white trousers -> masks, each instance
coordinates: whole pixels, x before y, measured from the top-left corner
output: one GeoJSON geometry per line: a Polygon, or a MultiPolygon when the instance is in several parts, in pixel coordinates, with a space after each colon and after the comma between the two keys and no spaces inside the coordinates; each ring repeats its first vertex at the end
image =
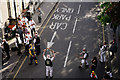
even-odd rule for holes
{"type": "Polygon", "coordinates": [[[101,62],[105,62],[106,60],[106,56],[105,52],[101,52],[100,56],[100,60],[101,62]]]}
{"type": "Polygon", "coordinates": [[[50,73],[50,77],[54,76],[52,75],[53,73],[53,67],[47,66],[46,67],[46,76],[48,76],[49,75],[49,71],[50,73]]]}
{"type": "Polygon", "coordinates": [[[81,67],[85,66],[83,65],[86,64],[84,65],[89,65],[87,60],[83,59],[81,61],[81,67]]]}

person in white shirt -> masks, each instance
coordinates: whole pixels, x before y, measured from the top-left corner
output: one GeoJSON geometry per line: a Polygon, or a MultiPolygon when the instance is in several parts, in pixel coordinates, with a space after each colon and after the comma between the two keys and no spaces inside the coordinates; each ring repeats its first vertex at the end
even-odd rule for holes
{"type": "Polygon", "coordinates": [[[33,35],[33,31],[35,34],[35,25],[36,25],[33,19],[30,19],[29,24],[31,31],[32,37],[33,35]]]}
{"type": "Polygon", "coordinates": [[[106,60],[106,51],[107,47],[105,41],[103,47],[101,44],[100,51],[100,62],[105,62],[106,60]]]}
{"type": "Polygon", "coordinates": [[[88,55],[87,51],[84,47],[83,50],[83,51],[79,54],[83,56],[79,58],[83,59],[81,60],[81,64],[80,64],[79,68],[82,68],[84,65],[85,63],[85,67],[89,67],[87,66],[89,65],[87,60],[88,56],[88,55]]]}
{"type": "Polygon", "coordinates": [[[30,44],[32,40],[32,37],[30,33],[31,32],[27,32],[26,36],[28,37],[30,44]]]}
{"type": "Polygon", "coordinates": [[[28,22],[28,19],[24,16],[21,20],[22,24],[25,23],[26,23],[27,26],[28,22]]]}
{"type": "Polygon", "coordinates": [[[23,53],[21,53],[21,48],[22,42],[19,35],[20,34],[16,34],[16,40],[15,44],[18,50],[17,54],[19,55],[23,53]]]}
{"type": "Polygon", "coordinates": [[[48,78],[49,72],[50,72],[50,79],[52,79],[53,78],[53,65],[52,62],[54,60],[55,57],[55,54],[54,51],[52,51],[53,55],[51,58],[49,54],[47,54],[47,57],[45,56],[46,51],[49,51],[50,53],[51,49],[45,49],[43,53],[43,57],[45,61],[45,65],[46,65],[46,78],[48,78]],[[50,50],[50,51],[49,50],[50,50]]]}
{"type": "Polygon", "coordinates": [[[29,44],[30,44],[28,36],[25,36],[24,40],[25,50],[26,55],[30,54],[29,53],[29,44]]]}

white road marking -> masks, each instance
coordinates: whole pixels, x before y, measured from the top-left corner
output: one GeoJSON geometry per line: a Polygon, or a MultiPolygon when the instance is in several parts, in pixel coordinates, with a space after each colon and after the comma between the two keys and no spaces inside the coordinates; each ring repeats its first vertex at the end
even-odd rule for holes
{"type": "Polygon", "coordinates": [[[75,32],[76,26],[78,19],[76,18],[73,30],[73,34],[75,32]]]}
{"type": "Polygon", "coordinates": [[[67,53],[64,64],[64,67],[66,67],[67,62],[70,50],[72,42],[73,41],[70,41],[67,53]]]}
{"type": "Polygon", "coordinates": [[[57,32],[55,31],[50,42],[47,42],[47,48],[53,47],[51,46],[55,43],[53,41],[55,37],[57,32]]]}
{"type": "Polygon", "coordinates": [[[57,32],[55,31],[50,42],[52,42],[55,37],[57,32]]]}
{"type": "Polygon", "coordinates": [[[81,5],[79,5],[77,14],[79,14],[81,9],[81,5]]]}

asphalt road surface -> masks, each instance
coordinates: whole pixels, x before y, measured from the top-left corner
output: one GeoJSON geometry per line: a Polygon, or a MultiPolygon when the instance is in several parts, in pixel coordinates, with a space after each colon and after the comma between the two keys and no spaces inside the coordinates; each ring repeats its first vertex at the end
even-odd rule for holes
{"type": "MultiPolygon", "coordinates": [[[[43,52],[43,49],[47,48],[47,42],[54,42],[54,43],[51,48],[52,49],[56,52],[56,56],[54,61],[53,62],[54,71],[53,72],[54,78],[89,78],[90,76],[90,67],[81,69],[78,68],[80,61],[79,54],[85,46],[89,54],[89,59],[88,57],[89,65],[91,64],[91,60],[93,57],[98,55],[99,49],[99,36],[101,32],[99,29],[98,25],[97,27],[96,17],[96,13],[94,10],[98,4],[99,3],[91,2],[87,3],[81,2],[71,2],[63,3],[65,2],[60,2],[56,8],[56,9],[53,15],[52,12],[49,17],[52,17],[50,19],[50,21],[48,17],[48,21],[46,20],[45,24],[47,25],[43,26],[43,30],[44,29],[41,35],[41,48],[43,52]]],[[[36,67],[33,63],[33,65],[28,65],[29,61],[29,58],[26,58],[25,62],[24,59],[24,58],[20,61],[18,65],[15,69],[13,73],[8,77],[11,78],[45,78],[45,66],[43,58],[42,53],[38,56],[37,57],[38,61],[38,65],[36,67]],[[24,62],[22,66],[21,67],[22,62],[24,62]]],[[[104,64],[102,64],[98,63],[98,66],[96,72],[99,78],[100,78],[103,76],[104,72],[104,64]]]]}

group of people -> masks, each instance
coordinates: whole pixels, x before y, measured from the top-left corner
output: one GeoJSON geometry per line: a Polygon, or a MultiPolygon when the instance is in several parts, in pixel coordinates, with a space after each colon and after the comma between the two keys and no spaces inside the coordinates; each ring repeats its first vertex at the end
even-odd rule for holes
{"type": "Polygon", "coordinates": [[[25,47],[25,52],[28,56],[29,52],[29,45],[32,43],[34,43],[36,50],[36,52],[37,56],[40,52],[40,36],[39,38],[37,31],[36,33],[35,26],[36,24],[32,18],[28,21],[28,20],[24,15],[23,18],[20,18],[19,16],[18,23],[18,32],[16,34],[16,39],[15,43],[18,50],[18,55],[22,54],[21,53],[21,47],[23,43],[25,47]]]}
{"type": "MultiPolygon", "coordinates": [[[[82,52],[79,54],[83,56],[79,58],[81,59],[81,60],[79,68],[83,68],[84,66],[87,67],[89,66],[87,65],[89,65],[87,60],[89,55],[86,49],[84,47],[82,51],[82,52]]],[[[98,77],[96,73],[95,74],[98,62],[98,60],[96,56],[92,58],[94,59],[91,60],[91,66],[90,64],[91,72],[90,77],[93,79],[98,79],[98,77]]],[[[106,61],[106,57],[107,53],[106,55],[107,47],[106,42],[104,42],[103,45],[100,45],[100,49],[99,54],[100,58],[99,59],[100,63],[105,63],[106,61]]],[[[116,45],[115,40],[114,40],[109,44],[111,44],[109,50],[111,53],[110,58],[113,58],[115,52],[117,51],[116,48],[115,43],[116,45]],[[114,50],[113,48],[114,46],[114,50]]],[[[105,73],[103,77],[103,80],[111,79],[112,77],[112,73],[109,67],[108,67],[106,68],[105,69],[105,73]]]]}
{"type": "MultiPolygon", "coordinates": [[[[17,55],[21,56],[20,55],[24,53],[21,50],[21,49],[23,46],[25,50],[24,52],[28,57],[29,55],[29,62],[30,60],[29,65],[32,65],[34,59],[35,65],[39,64],[38,63],[37,58],[37,54],[38,56],[41,52],[40,45],[40,36],[39,38],[38,34],[35,29],[37,27],[35,26],[36,24],[35,22],[31,17],[29,21],[28,18],[24,16],[21,18],[19,15],[18,17],[18,30],[15,31],[17,31],[16,33],[15,42],[15,46],[17,47],[12,47],[11,49],[12,51],[16,50],[15,51],[17,50],[17,55]]],[[[47,79],[50,71],[50,78],[53,78],[52,71],[53,73],[52,61],[53,61],[55,56],[54,51],[53,51],[50,49],[45,49],[43,55],[44,61],[45,59],[46,71],[46,77],[47,79]],[[49,54],[46,55],[46,51],[49,51],[47,52],[51,51],[53,54],[52,56],[49,54]]],[[[5,38],[4,40],[3,38],[2,43],[3,49],[6,53],[7,55],[7,59],[11,58],[10,57],[10,48],[8,43],[5,38]]],[[[40,17],[41,12],[40,14],[39,12],[38,19],[39,24],[41,21],[41,15],[40,17]]],[[[37,10],[40,11],[40,8],[37,10]]]]}

